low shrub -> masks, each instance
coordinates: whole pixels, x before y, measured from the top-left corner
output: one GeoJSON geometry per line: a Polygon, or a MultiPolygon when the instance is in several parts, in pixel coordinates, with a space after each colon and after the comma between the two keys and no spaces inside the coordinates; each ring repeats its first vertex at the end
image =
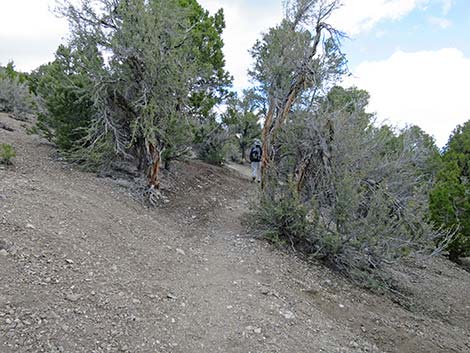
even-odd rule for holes
{"type": "Polygon", "coordinates": [[[31,114],[34,110],[35,105],[33,96],[30,94],[28,86],[26,83],[22,83],[17,79],[3,78],[5,79],[0,79],[0,112],[11,113],[22,120],[26,119],[28,114],[31,114]]]}
{"type": "Polygon", "coordinates": [[[12,160],[15,156],[16,158],[16,153],[13,147],[9,144],[1,144],[0,147],[0,162],[7,165],[11,165],[12,164],[12,160]]]}

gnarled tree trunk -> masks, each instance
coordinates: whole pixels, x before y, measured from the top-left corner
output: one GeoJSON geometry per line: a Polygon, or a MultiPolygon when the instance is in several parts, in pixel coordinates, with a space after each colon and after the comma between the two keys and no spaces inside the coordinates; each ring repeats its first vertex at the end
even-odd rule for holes
{"type": "Polygon", "coordinates": [[[159,173],[161,165],[161,157],[162,149],[156,146],[152,142],[147,142],[147,152],[151,162],[149,169],[148,176],[148,183],[149,189],[154,190],[160,190],[160,184],[159,173]]]}

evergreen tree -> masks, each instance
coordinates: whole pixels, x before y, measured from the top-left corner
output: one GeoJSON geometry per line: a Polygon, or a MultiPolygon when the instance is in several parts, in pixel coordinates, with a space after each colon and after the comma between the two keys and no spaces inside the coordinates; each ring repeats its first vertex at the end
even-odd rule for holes
{"type": "Polygon", "coordinates": [[[455,129],[443,151],[442,158],[442,167],[437,176],[437,182],[431,194],[430,203],[431,213],[433,221],[438,225],[457,232],[456,236],[452,242],[448,246],[450,257],[453,261],[458,261],[459,257],[464,256],[470,256],[470,120],[455,129]]]}
{"type": "Polygon", "coordinates": [[[69,20],[72,34],[67,47],[61,47],[54,62],[38,71],[34,88],[44,99],[49,112],[40,119],[44,128],[49,129],[62,149],[73,149],[75,157],[80,160],[91,160],[97,164],[104,164],[114,159],[129,161],[147,176],[150,189],[159,188],[158,173],[161,163],[184,155],[193,142],[195,132],[213,119],[211,109],[225,99],[231,79],[224,67],[223,44],[221,35],[225,25],[222,10],[211,16],[194,0],[99,0],[93,3],[82,2],[78,5],[73,1],[65,0],[58,11],[69,20]]]}
{"type": "Polygon", "coordinates": [[[241,98],[233,97],[228,101],[227,110],[223,117],[223,121],[229,130],[231,135],[236,139],[240,151],[241,161],[245,161],[247,152],[254,139],[261,138],[260,114],[256,95],[254,91],[250,90],[246,90],[241,98]]]}
{"type": "MultiPolygon", "coordinates": [[[[61,151],[67,152],[80,146],[81,141],[87,136],[87,131],[91,126],[92,120],[96,113],[93,105],[92,88],[92,82],[80,61],[80,56],[69,47],[61,45],[56,52],[54,61],[38,68],[29,76],[31,91],[40,97],[44,108],[38,115],[38,126],[47,138],[55,143],[61,151]]],[[[95,60],[102,66],[102,60],[98,52],[96,52],[95,60]]]]}

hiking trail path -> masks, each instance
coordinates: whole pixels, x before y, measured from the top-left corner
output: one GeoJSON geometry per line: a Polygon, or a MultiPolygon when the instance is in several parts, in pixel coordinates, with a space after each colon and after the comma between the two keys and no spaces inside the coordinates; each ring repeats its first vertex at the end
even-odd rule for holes
{"type": "Polygon", "coordinates": [[[30,126],[0,113],[0,121],[15,131],[0,130],[0,143],[12,144],[18,153],[13,166],[0,166],[0,352],[147,352],[210,353],[327,352],[349,353],[372,352],[470,352],[470,328],[469,273],[440,258],[432,260],[426,268],[415,267],[402,275],[413,291],[417,310],[407,310],[388,298],[357,288],[323,266],[307,263],[297,256],[257,238],[248,233],[243,221],[257,186],[251,183],[247,169],[219,168],[195,161],[175,164],[172,187],[167,190],[168,200],[162,207],[154,209],[146,207],[137,200],[124,181],[97,177],[57,159],[54,147],[38,136],[28,135],[24,131],[30,126]]]}

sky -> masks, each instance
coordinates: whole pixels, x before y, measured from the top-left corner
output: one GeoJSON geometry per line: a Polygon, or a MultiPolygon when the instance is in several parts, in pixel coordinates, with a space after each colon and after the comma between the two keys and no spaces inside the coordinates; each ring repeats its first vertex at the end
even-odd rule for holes
{"type": "MultiPolygon", "coordinates": [[[[371,96],[369,111],[377,114],[378,120],[400,127],[410,124],[418,125],[428,133],[434,136],[438,145],[443,147],[454,127],[470,119],[470,0],[343,0],[343,5],[330,19],[331,24],[345,32],[349,38],[343,41],[343,50],[348,59],[351,75],[342,84],[346,86],[354,85],[369,92],[371,96]]],[[[65,20],[57,18],[51,11],[55,5],[55,0],[0,0],[0,64],[4,64],[13,59],[18,70],[29,71],[44,63],[53,60],[53,54],[58,45],[66,40],[68,28],[65,20]]],[[[239,91],[250,86],[247,70],[252,63],[249,50],[262,33],[279,22],[282,17],[282,0],[198,0],[210,13],[224,7],[227,27],[224,34],[227,68],[234,77],[234,88],[239,91]]]]}

